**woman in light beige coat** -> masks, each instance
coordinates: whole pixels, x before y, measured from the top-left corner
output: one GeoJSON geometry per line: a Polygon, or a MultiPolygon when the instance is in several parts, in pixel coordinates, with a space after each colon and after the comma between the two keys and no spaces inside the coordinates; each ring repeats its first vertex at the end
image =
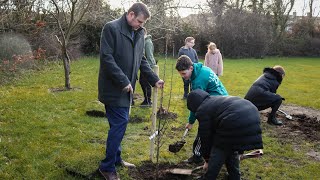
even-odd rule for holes
{"type": "Polygon", "coordinates": [[[218,76],[222,76],[223,74],[223,63],[222,56],[219,49],[217,49],[216,44],[212,42],[210,42],[208,46],[208,50],[205,56],[205,58],[204,65],[212,69],[214,73],[218,76]]]}

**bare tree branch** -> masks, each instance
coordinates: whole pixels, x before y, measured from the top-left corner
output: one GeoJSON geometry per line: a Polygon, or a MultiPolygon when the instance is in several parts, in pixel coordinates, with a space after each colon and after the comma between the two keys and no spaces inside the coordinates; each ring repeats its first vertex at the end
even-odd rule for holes
{"type": "Polygon", "coordinates": [[[88,10],[90,6],[90,5],[92,2],[92,0],[89,0],[89,1],[86,6],[84,10],[83,9],[82,13],[78,19],[77,23],[76,21],[73,27],[72,26],[71,31],[72,33],[75,28],[80,22],[81,21],[88,10]]]}

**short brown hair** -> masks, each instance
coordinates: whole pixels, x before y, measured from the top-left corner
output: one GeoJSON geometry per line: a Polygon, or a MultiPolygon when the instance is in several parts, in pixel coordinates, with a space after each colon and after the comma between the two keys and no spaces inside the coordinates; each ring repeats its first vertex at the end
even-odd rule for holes
{"type": "Polygon", "coordinates": [[[150,12],[145,4],[140,2],[136,2],[138,3],[134,3],[128,10],[128,13],[132,12],[130,11],[134,12],[135,16],[137,16],[141,14],[143,14],[145,19],[146,19],[150,18],[151,14],[150,16],[150,12]]]}
{"type": "Polygon", "coordinates": [[[177,59],[176,68],[178,71],[183,71],[189,69],[193,64],[193,63],[189,57],[185,55],[182,55],[177,59]]]}
{"type": "Polygon", "coordinates": [[[185,45],[188,41],[189,42],[196,39],[192,37],[187,37],[185,40],[185,45]]]}

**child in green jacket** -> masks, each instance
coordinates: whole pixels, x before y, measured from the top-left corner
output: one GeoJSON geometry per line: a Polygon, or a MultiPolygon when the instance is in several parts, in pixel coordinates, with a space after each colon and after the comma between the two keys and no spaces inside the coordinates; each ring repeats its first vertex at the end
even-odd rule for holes
{"type": "MultiPolygon", "coordinates": [[[[176,68],[180,75],[183,79],[191,81],[191,90],[200,89],[205,91],[214,96],[226,96],[228,95],[227,91],[218,77],[211,69],[205,66],[201,63],[193,63],[189,57],[185,55],[183,55],[178,58],[176,65],[176,68]]],[[[201,143],[200,138],[198,133],[193,144],[193,156],[186,160],[186,162],[191,163],[202,163],[203,161],[200,151],[201,143]]],[[[186,127],[186,128],[191,129],[196,119],[195,114],[190,111],[190,113],[186,127]]]]}

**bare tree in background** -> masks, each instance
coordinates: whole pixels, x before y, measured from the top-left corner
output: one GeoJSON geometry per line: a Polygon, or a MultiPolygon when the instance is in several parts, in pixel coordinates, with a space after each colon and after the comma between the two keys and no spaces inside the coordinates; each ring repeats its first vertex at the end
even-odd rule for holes
{"type": "Polygon", "coordinates": [[[283,38],[283,34],[285,30],[289,17],[289,15],[291,12],[293,8],[295,1],[296,0],[272,0],[271,3],[271,7],[273,18],[274,30],[274,34],[276,38],[276,39],[280,40],[283,38]]]}
{"type": "Polygon", "coordinates": [[[207,3],[214,17],[216,17],[216,24],[219,26],[221,23],[222,16],[224,11],[226,7],[226,0],[207,0],[207,3]]]}
{"type": "MultiPolygon", "coordinates": [[[[6,32],[11,31],[20,33],[32,31],[34,24],[32,20],[34,16],[40,16],[40,12],[39,11],[35,11],[35,7],[37,7],[41,4],[41,0],[24,1],[10,0],[5,0],[0,2],[0,29],[2,32],[6,32]]],[[[45,12],[41,12],[42,15],[45,15],[45,12]]]]}
{"type": "Polygon", "coordinates": [[[244,6],[244,1],[246,0],[236,0],[235,7],[237,9],[241,11],[242,10],[244,6]]]}
{"type": "Polygon", "coordinates": [[[89,7],[92,2],[92,0],[84,1],[86,0],[72,0],[62,1],[54,0],[50,0],[50,1],[54,6],[54,12],[52,12],[52,14],[54,18],[55,19],[60,32],[60,39],[56,34],[56,37],[60,45],[62,56],[64,66],[65,78],[65,87],[67,90],[71,89],[70,80],[70,72],[71,74],[70,65],[70,58],[68,54],[67,48],[68,42],[69,44],[70,37],[75,30],[77,26],[83,18],[89,7]]]}
{"type": "Polygon", "coordinates": [[[166,46],[166,42],[169,43],[167,48],[171,49],[172,47],[172,37],[179,27],[181,23],[179,20],[178,13],[179,2],[175,2],[174,0],[144,0],[141,2],[143,2],[148,6],[151,13],[151,19],[146,23],[146,27],[148,31],[148,33],[152,35],[153,37],[154,44],[155,48],[158,52],[165,53],[166,46]]]}
{"type": "Polygon", "coordinates": [[[94,4],[93,2],[91,6],[90,4],[89,12],[91,12],[86,14],[83,20],[80,24],[81,33],[79,36],[81,44],[81,52],[85,54],[90,54],[90,55],[94,54],[94,55],[99,53],[100,49],[100,42],[101,30],[105,23],[116,19],[121,16],[123,12],[120,8],[112,9],[110,5],[106,3],[101,0],[94,0],[94,4]]]}
{"type": "Polygon", "coordinates": [[[314,25],[315,19],[314,17],[313,19],[314,5],[314,0],[309,0],[309,11],[307,16],[308,26],[309,35],[312,37],[314,37],[314,29],[315,23],[314,25]]]}
{"type": "Polygon", "coordinates": [[[312,16],[315,17],[319,18],[320,16],[320,0],[310,0],[309,3],[309,8],[312,16]]]}

